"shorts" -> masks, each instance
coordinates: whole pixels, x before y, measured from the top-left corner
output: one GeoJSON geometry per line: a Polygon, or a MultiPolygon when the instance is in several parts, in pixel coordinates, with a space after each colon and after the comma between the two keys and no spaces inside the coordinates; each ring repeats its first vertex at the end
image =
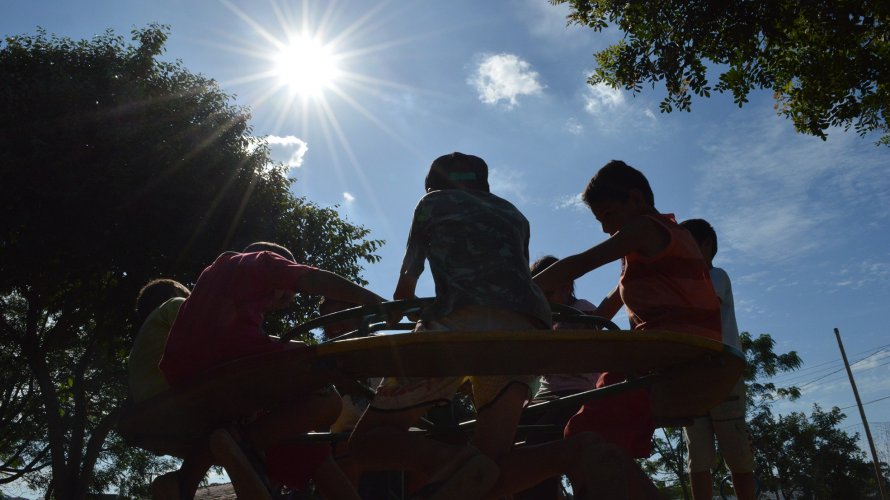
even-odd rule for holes
{"type": "Polygon", "coordinates": [[[270,447],[265,450],[266,462],[266,470],[270,480],[276,485],[298,490],[306,490],[310,479],[315,475],[321,465],[332,456],[332,452],[330,443],[297,443],[270,447]]]}
{"type": "MultiPolygon", "coordinates": [[[[602,439],[623,449],[633,458],[648,458],[651,454],[651,442],[655,428],[655,424],[651,409],[649,389],[635,389],[599,399],[586,402],[577,413],[568,422],[564,431],[565,438],[585,432],[593,432],[599,435],[602,439]]],[[[623,375],[606,372],[599,377],[597,389],[625,380],[623,375]]]]}
{"type": "MultiPolygon", "coordinates": [[[[370,406],[378,411],[398,411],[429,406],[447,405],[460,387],[466,382],[471,383],[474,403],[478,411],[491,404],[512,384],[517,383],[529,386],[537,376],[531,375],[517,375],[513,376],[466,376],[444,377],[388,377],[383,379],[370,406]]],[[[414,334],[435,334],[426,332],[449,330],[524,330],[540,328],[534,319],[511,311],[477,306],[466,306],[438,320],[430,322],[425,326],[419,323],[414,334]]]]}
{"type": "Polygon", "coordinates": [[[729,470],[733,473],[748,473],[754,471],[754,454],[750,436],[745,420],[746,393],[744,384],[741,379],[732,390],[727,400],[711,410],[708,416],[696,418],[692,426],[684,428],[688,453],[687,467],[690,473],[709,471],[718,467],[714,438],[716,437],[720,452],[729,470]]]}

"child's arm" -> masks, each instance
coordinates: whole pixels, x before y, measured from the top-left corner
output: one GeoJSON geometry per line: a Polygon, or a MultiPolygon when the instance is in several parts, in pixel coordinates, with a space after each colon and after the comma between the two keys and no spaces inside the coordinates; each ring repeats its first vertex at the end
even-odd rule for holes
{"type": "Polygon", "coordinates": [[[563,283],[570,282],[599,267],[608,263],[619,259],[633,252],[638,252],[646,256],[653,256],[662,250],[667,244],[668,235],[648,217],[641,216],[630,221],[612,236],[603,242],[581,253],[561,259],[534,277],[534,281],[543,291],[551,291],[563,283]]]}
{"type": "Polygon", "coordinates": [[[296,292],[319,295],[323,295],[332,299],[353,304],[376,304],[385,300],[376,294],[334,273],[319,269],[312,269],[301,276],[297,283],[296,292]]]}
{"type": "MultiPolygon", "coordinates": [[[[403,272],[400,277],[393,295],[393,300],[408,300],[416,298],[416,287],[418,278],[412,275],[403,272]]],[[[390,316],[388,322],[391,326],[398,323],[404,315],[399,312],[393,312],[390,316]]],[[[408,318],[413,321],[417,321],[420,317],[416,314],[409,314],[408,318]]]]}
{"type": "Polygon", "coordinates": [[[400,277],[393,295],[393,300],[408,300],[416,298],[416,287],[418,278],[404,272],[400,277]]]}
{"type": "Polygon", "coordinates": [[[621,307],[623,303],[617,286],[605,297],[597,307],[595,315],[608,319],[612,319],[621,307]]]}

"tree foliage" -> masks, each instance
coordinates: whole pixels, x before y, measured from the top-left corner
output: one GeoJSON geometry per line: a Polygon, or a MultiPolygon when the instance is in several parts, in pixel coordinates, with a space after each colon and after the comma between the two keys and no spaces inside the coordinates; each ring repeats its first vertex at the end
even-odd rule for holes
{"type": "Polygon", "coordinates": [[[588,81],[592,84],[605,83],[639,92],[644,83],[664,82],[667,93],[661,104],[661,111],[691,110],[691,95],[709,97],[712,91],[731,93],[739,107],[747,102],[749,93],[756,88],[773,90],[778,112],[792,120],[796,130],[825,139],[827,129],[832,126],[853,127],[861,136],[875,130],[882,133],[879,142],[890,146],[890,8],[887,3],[862,0],[840,2],[828,0],[801,2],[786,0],[724,1],[694,0],[634,1],[550,0],[554,3],[569,3],[571,10],[568,20],[600,31],[613,23],[625,35],[621,41],[594,54],[599,67],[588,81]],[[716,83],[712,84],[708,72],[719,72],[716,83]]]}
{"type": "Polygon", "coordinates": [[[783,498],[868,498],[876,489],[869,484],[874,474],[870,463],[865,461],[865,453],[857,446],[858,434],[850,435],[837,427],[847,417],[836,407],[825,411],[815,404],[810,417],[800,411],[774,418],[770,412],[759,412],[750,422],[755,448],[757,468],[763,489],[782,494],[783,498]]]}
{"type": "MultiPolygon", "coordinates": [[[[78,498],[124,481],[132,491],[145,482],[144,474],[170,465],[124,446],[112,431],[127,395],[123,364],[135,331],[131,316],[136,292],[148,279],[164,276],[189,284],[220,251],[236,249],[253,240],[273,240],[290,247],[299,260],[360,280],[361,263],[375,262],[380,241],[368,239],[368,231],[342,220],[336,212],[292,196],[283,166],[271,163],[267,145],[251,136],[247,110],[233,105],[212,79],[188,72],[179,62],[160,61],[168,29],[154,25],[133,31],[131,44],[110,31],[89,40],[73,40],[45,34],[7,37],[0,47],[0,236],[0,434],[0,484],[20,478],[58,498],[78,498]]],[[[314,313],[314,303],[307,301],[272,327],[277,330],[314,313]]]]}

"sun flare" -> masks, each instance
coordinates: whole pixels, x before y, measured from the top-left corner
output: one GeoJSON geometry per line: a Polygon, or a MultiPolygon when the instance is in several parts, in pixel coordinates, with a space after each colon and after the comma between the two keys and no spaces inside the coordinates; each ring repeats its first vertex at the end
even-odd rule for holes
{"type": "Polygon", "coordinates": [[[318,96],[326,89],[334,85],[340,73],[337,63],[338,58],[330,46],[325,45],[316,39],[305,36],[299,36],[290,40],[289,44],[281,48],[274,58],[274,71],[278,78],[279,83],[295,93],[305,97],[318,96]]]}

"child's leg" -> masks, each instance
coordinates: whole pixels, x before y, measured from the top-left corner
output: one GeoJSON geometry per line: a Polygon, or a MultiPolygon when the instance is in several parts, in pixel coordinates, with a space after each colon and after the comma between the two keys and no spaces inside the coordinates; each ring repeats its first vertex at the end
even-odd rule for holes
{"type": "Polygon", "coordinates": [[[733,487],[738,500],[754,500],[756,497],[756,485],[753,472],[731,472],[733,487]]]}
{"type": "Polygon", "coordinates": [[[176,500],[193,498],[200,484],[213,464],[213,459],[206,441],[204,441],[185,457],[179,469],[165,474],[156,478],[150,486],[151,495],[153,500],[176,500]]]}
{"type": "Polygon", "coordinates": [[[350,439],[349,447],[354,458],[367,470],[396,470],[420,472],[430,478],[428,485],[431,491],[423,497],[431,499],[444,499],[459,498],[464,499],[481,498],[493,485],[497,477],[497,465],[470,446],[448,444],[430,439],[421,434],[408,432],[409,427],[427,412],[429,405],[419,408],[383,412],[370,407],[359,422],[350,439]]]}
{"type": "Polygon", "coordinates": [[[690,479],[692,496],[694,500],[701,500],[713,498],[713,486],[712,475],[709,469],[704,471],[690,472],[690,479]]]}
{"type": "Polygon", "coordinates": [[[528,397],[528,386],[522,383],[509,383],[496,398],[478,411],[477,419],[472,442],[480,451],[497,461],[507,454],[513,447],[516,431],[525,401],[528,397]]]}
{"type": "Polygon", "coordinates": [[[282,438],[305,432],[327,430],[339,415],[342,403],[339,395],[332,388],[321,390],[295,400],[287,405],[261,417],[249,425],[245,432],[245,437],[252,446],[261,449],[278,444],[282,438]]]}
{"type": "Polygon", "coordinates": [[[575,490],[575,499],[593,498],[612,499],[642,499],[659,498],[656,488],[633,460],[617,447],[604,442],[591,433],[583,433],[564,440],[559,440],[539,445],[516,447],[499,462],[501,474],[491,496],[495,498],[528,488],[547,478],[568,474],[575,490]]]}
{"type": "Polygon", "coordinates": [[[184,498],[193,498],[197,490],[213,463],[213,458],[207,443],[205,441],[184,459],[179,470],[180,474],[180,487],[184,498]]]}
{"type": "Polygon", "coordinates": [[[349,448],[351,456],[366,469],[372,468],[376,470],[404,470],[417,471],[432,476],[454,460],[456,456],[476,452],[470,448],[452,445],[432,440],[419,433],[411,433],[407,430],[426,413],[430,406],[394,411],[382,411],[369,408],[358,423],[349,440],[349,448]]]}
{"type": "Polygon", "coordinates": [[[320,493],[325,499],[334,500],[359,500],[359,497],[348,478],[333,459],[330,457],[322,463],[313,476],[313,479],[320,493]]]}
{"type": "Polygon", "coordinates": [[[224,467],[232,481],[238,498],[263,499],[271,499],[271,493],[268,486],[258,472],[255,464],[251,462],[245,454],[236,438],[226,429],[218,429],[211,434],[209,446],[214,458],[214,462],[224,467]]]}

